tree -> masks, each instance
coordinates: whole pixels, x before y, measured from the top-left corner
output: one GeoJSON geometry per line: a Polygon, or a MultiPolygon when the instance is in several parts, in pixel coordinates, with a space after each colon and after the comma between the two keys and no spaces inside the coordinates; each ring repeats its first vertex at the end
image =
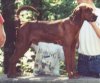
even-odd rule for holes
{"type": "Polygon", "coordinates": [[[14,4],[15,0],[1,0],[2,8],[2,12],[5,22],[4,21],[4,26],[6,34],[7,40],[6,38],[6,42],[4,46],[4,63],[3,61],[4,67],[4,73],[6,74],[8,70],[9,66],[9,60],[13,53],[14,49],[15,35],[16,31],[15,33],[14,22],[14,4]]]}

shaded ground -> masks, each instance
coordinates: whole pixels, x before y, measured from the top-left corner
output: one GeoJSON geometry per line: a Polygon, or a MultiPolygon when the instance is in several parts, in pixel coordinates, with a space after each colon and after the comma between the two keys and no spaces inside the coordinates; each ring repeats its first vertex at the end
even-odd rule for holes
{"type": "Polygon", "coordinates": [[[68,79],[68,77],[64,76],[57,77],[49,76],[41,76],[37,77],[31,76],[26,76],[15,78],[11,79],[13,78],[7,78],[7,76],[5,75],[1,75],[0,78],[0,83],[100,83],[100,79],[98,78],[97,78],[83,77],[75,79],[68,79]]]}

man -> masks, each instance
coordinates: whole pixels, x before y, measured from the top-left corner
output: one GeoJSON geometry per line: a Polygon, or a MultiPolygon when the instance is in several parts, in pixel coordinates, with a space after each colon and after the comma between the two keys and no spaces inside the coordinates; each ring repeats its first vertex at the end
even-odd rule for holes
{"type": "Polygon", "coordinates": [[[6,37],[3,26],[4,20],[1,14],[0,15],[0,46],[1,48],[4,44],[6,39],[6,37]]]}
{"type": "Polygon", "coordinates": [[[98,18],[97,18],[96,22],[90,22],[84,21],[84,22],[80,31],[79,36],[79,46],[78,51],[79,55],[77,69],[78,69],[78,73],[83,76],[92,76],[99,77],[100,69],[100,9],[96,7],[95,6],[93,2],[95,1],[93,0],[77,0],[77,2],[78,4],[83,3],[87,3],[92,6],[94,10],[93,11],[96,15],[97,13],[98,18]]]}

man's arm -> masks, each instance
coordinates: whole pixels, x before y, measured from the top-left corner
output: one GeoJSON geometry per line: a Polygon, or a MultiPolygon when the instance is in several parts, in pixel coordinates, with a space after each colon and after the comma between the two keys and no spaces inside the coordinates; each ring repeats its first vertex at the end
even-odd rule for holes
{"type": "Polygon", "coordinates": [[[0,47],[4,47],[3,46],[6,40],[6,37],[5,32],[3,26],[4,20],[1,14],[0,15],[0,47]]]}
{"type": "Polygon", "coordinates": [[[100,38],[100,28],[97,28],[100,27],[99,25],[98,27],[96,24],[96,22],[90,22],[91,25],[99,38],[100,38]]]}

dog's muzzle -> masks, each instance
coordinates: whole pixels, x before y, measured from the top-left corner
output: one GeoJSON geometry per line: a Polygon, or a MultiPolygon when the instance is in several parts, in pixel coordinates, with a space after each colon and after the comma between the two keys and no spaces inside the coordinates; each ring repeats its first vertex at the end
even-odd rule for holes
{"type": "Polygon", "coordinates": [[[92,22],[96,21],[98,16],[94,15],[91,19],[91,23],[92,22]]]}
{"type": "Polygon", "coordinates": [[[98,16],[94,16],[93,19],[95,22],[98,16]]]}

